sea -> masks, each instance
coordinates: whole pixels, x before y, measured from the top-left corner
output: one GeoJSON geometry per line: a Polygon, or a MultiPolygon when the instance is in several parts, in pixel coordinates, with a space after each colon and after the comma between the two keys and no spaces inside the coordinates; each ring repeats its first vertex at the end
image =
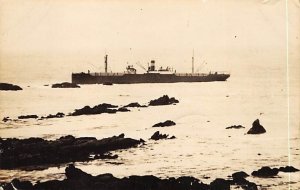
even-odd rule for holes
{"type": "MultiPolygon", "coordinates": [[[[40,137],[52,140],[67,135],[72,135],[76,137],[95,137],[99,139],[124,133],[126,137],[145,140],[146,144],[140,147],[112,152],[120,157],[114,160],[96,160],[88,162],[76,162],[75,166],[93,175],[111,173],[117,177],[123,177],[131,175],[153,175],[163,178],[185,176],[192,176],[198,178],[205,183],[209,183],[216,178],[226,178],[236,171],[244,171],[249,174],[263,166],[278,167],[290,165],[300,169],[300,137],[299,114],[299,91],[293,89],[293,83],[288,85],[285,73],[279,70],[262,74],[236,77],[233,73],[226,82],[183,83],[161,84],[116,84],[109,86],[99,84],[91,85],[81,85],[81,88],[67,89],[53,89],[50,84],[42,83],[28,84],[22,83],[23,91],[0,91],[0,118],[7,117],[15,119],[20,115],[36,114],[41,117],[59,112],[70,113],[87,105],[92,106],[103,103],[108,103],[121,106],[135,101],[145,106],[152,100],[165,95],[178,99],[179,103],[175,105],[159,106],[140,108],[130,108],[130,112],[119,112],[115,114],[86,115],[42,120],[33,119],[4,122],[0,121],[0,132],[1,138],[19,138],[40,137]],[[267,132],[259,135],[246,135],[256,118],[263,125],[267,132]],[[176,139],[154,141],[149,139],[155,131],[176,136],[176,139]],[[153,124],[168,120],[176,122],[175,126],[160,128],[152,128],[153,124]],[[244,129],[224,129],[233,125],[243,125],[244,129]]],[[[52,166],[46,169],[32,170],[0,170],[0,180],[8,182],[15,178],[36,182],[52,179],[65,179],[64,172],[66,164],[58,166],[52,166]]],[[[258,189],[300,189],[300,172],[292,173],[286,173],[280,172],[275,178],[259,178],[250,176],[246,179],[260,185],[258,189]]]]}

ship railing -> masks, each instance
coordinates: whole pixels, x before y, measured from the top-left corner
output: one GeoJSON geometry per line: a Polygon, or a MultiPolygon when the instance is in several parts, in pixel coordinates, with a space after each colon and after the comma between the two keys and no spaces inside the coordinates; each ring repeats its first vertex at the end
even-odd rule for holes
{"type": "Polygon", "coordinates": [[[205,73],[175,73],[176,76],[206,76],[209,74],[205,73]]]}
{"type": "Polygon", "coordinates": [[[92,76],[122,76],[125,74],[123,73],[108,73],[102,72],[104,73],[95,72],[93,73],[88,73],[92,76]]]}
{"type": "Polygon", "coordinates": [[[210,71],[212,72],[204,73],[175,73],[176,76],[204,76],[216,74],[228,74],[228,72],[222,72],[224,71],[220,72],[221,71],[216,72],[210,71]]]}

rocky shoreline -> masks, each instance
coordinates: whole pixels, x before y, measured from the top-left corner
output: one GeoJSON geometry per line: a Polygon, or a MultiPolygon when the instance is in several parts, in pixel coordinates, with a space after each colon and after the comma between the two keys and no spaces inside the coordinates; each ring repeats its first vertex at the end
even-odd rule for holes
{"type": "MultiPolygon", "coordinates": [[[[184,176],[176,178],[170,177],[172,178],[162,179],[152,175],[138,176],[131,176],[122,178],[118,178],[109,173],[93,176],[77,168],[73,164],[69,164],[65,169],[65,179],[61,180],[52,180],[41,182],[33,183],[29,181],[21,181],[17,179],[13,179],[10,183],[2,183],[1,186],[3,190],[21,189],[24,190],[52,190],[54,189],[61,190],[59,189],[70,190],[107,190],[175,190],[229,190],[233,187],[247,190],[257,190],[260,185],[251,182],[246,179],[249,175],[243,171],[234,173],[227,179],[217,178],[207,185],[198,179],[191,176],[184,176]]],[[[300,171],[295,168],[287,166],[288,167],[281,167],[279,170],[283,172],[293,172],[300,171]]]]}
{"type": "Polygon", "coordinates": [[[118,158],[114,155],[110,155],[110,151],[132,148],[137,146],[143,144],[144,140],[138,140],[130,138],[125,138],[124,134],[120,134],[122,135],[105,138],[98,140],[92,137],[84,137],[76,138],[70,135],[62,137],[53,141],[47,140],[40,138],[16,139],[17,138],[0,139],[0,169],[13,169],[30,166],[59,165],[65,163],[80,161],[88,161],[96,159],[118,158]]]}

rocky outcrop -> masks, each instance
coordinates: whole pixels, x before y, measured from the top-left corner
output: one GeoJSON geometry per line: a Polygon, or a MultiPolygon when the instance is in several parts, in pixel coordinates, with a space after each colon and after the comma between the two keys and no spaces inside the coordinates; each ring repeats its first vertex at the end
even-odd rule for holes
{"type": "Polygon", "coordinates": [[[17,117],[19,118],[17,119],[36,119],[39,117],[36,115],[22,115],[17,117]]]}
{"type": "MultiPolygon", "coordinates": [[[[101,155],[97,157],[99,158],[103,157],[108,158],[108,152],[115,150],[121,149],[125,149],[135,147],[141,143],[142,141],[129,138],[125,138],[123,134],[120,135],[102,139],[98,141],[96,138],[88,137],[84,137],[76,138],[70,135],[62,137],[56,140],[52,141],[45,140],[40,138],[18,139],[13,138],[5,139],[0,139],[0,149],[2,152],[0,155],[0,169],[11,169],[20,167],[25,166],[35,166],[53,164],[57,164],[79,161],[87,161],[93,159],[89,156],[92,154],[101,155]]],[[[96,155],[94,159],[97,159],[96,155]]]]}
{"type": "Polygon", "coordinates": [[[119,110],[115,109],[111,109],[113,108],[117,108],[118,106],[105,103],[94,106],[94,107],[91,108],[90,106],[86,106],[80,109],[76,109],[73,113],[71,113],[72,116],[85,115],[101,114],[104,113],[115,113],[119,110]]]}
{"type": "Polygon", "coordinates": [[[171,98],[170,99],[168,95],[165,95],[157,99],[152,100],[149,102],[149,106],[153,106],[166,105],[174,104],[179,103],[179,101],[173,97],[171,98]]]}
{"type": "Polygon", "coordinates": [[[150,139],[154,140],[169,139],[174,139],[177,137],[173,136],[169,138],[167,137],[170,135],[164,134],[160,134],[159,130],[158,132],[157,130],[151,137],[150,139]]]}
{"type": "Polygon", "coordinates": [[[0,90],[7,91],[13,91],[22,90],[22,88],[20,86],[7,83],[0,83],[0,90]]]}
{"type": "Polygon", "coordinates": [[[237,129],[246,128],[244,126],[240,125],[233,125],[225,128],[228,129],[237,129]]]}
{"type": "Polygon", "coordinates": [[[47,116],[46,117],[42,116],[41,119],[45,119],[58,118],[62,118],[66,115],[64,113],[60,112],[58,112],[58,113],[54,115],[50,114],[47,116]]]}
{"type": "Polygon", "coordinates": [[[166,127],[176,125],[176,123],[174,121],[168,120],[164,122],[160,122],[152,126],[153,127],[166,127]]]}
{"type": "Polygon", "coordinates": [[[247,133],[248,134],[261,134],[266,132],[266,131],[262,125],[260,124],[259,119],[257,119],[253,122],[252,126],[247,133]]]}
{"type": "Polygon", "coordinates": [[[138,102],[134,102],[132,103],[128,103],[130,104],[123,106],[127,108],[130,107],[148,107],[144,105],[140,105],[138,102]]]}
{"type": "Polygon", "coordinates": [[[271,168],[267,166],[265,166],[256,171],[254,171],[250,174],[253,176],[260,177],[273,177],[277,175],[279,171],[277,168],[271,168]]]}
{"type": "Polygon", "coordinates": [[[228,180],[220,178],[215,179],[209,184],[205,184],[198,179],[190,176],[184,176],[177,178],[172,178],[162,179],[152,175],[138,176],[135,175],[127,177],[121,178],[117,178],[112,175],[108,173],[95,176],[93,176],[77,168],[71,163],[65,170],[65,174],[66,178],[60,181],[58,180],[54,180],[39,182],[33,185],[30,181],[20,181],[14,178],[13,183],[7,183],[2,186],[4,190],[8,190],[13,189],[12,184],[19,189],[33,189],[50,190],[54,189],[75,190],[87,189],[92,190],[92,189],[103,190],[197,190],[230,190],[231,185],[237,185],[244,189],[251,190],[257,190],[257,185],[244,179],[244,182],[237,182],[234,180],[228,180]]]}
{"type": "Polygon", "coordinates": [[[64,82],[62,83],[57,83],[52,85],[52,88],[80,88],[80,86],[74,83],[64,82]]]}
{"type": "Polygon", "coordinates": [[[295,168],[292,166],[288,166],[284,167],[280,167],[278,170],[281,172],[285,172],[288,173],[293,172],[297,172],[300,170],[296,168],[295,168]]]}
{"type": "Polygon", "coordinates": [[[293,172],[297,172],[300,170],[296,168],[295,168],[292,166],[288,166],[277,168],[271,168],[267,166],[265,166],[260,169],[256,171],[254,171],[250,174],[257,177],[272,177],[276,176],[279,172],[284,172],[288,173],[293,172]]]}

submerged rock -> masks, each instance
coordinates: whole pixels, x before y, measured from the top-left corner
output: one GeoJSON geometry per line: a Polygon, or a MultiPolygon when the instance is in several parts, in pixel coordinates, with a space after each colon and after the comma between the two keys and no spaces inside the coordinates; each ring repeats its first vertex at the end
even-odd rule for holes
{"type": "Polygon", "coordinates": [[[295,168],[292,166],[288,166],[284,167],[280,167],[279,170],[279,171],[284,172],[297,172],[300,170],[296,168],[295,168]]]}
{"type": "Polygon", "coordinates": [[[230,190],[230,184],[227,180],[219,178],[216,179],[210,183],[210,189],[213,190],[230,190]]]}
{"type": "Polygon", "coordinates": [[[168,97],[168,95],[165,95],[157,99],[152,100],[149,102],[149,106],[154,106],[163,105],[167,105],[179,103],[179,101],[173,97],[171,98],[168,97]]]}
{"type": "Polygon", "coordinates": [[[36,119],[39,117],[36,115],[22,115],[17,117],[19,118],[17,119],[36,119]]]}
{"type": "MultiPolygon", "coordinates": [[[[211,190],[210,185],[204,184],[199,180],[193,177],[187,176],[176,178],[161,179],[157,177],[152,175],[138,176],[135,175],[127,177],[121,178],[117,178],[110,174],[102,174],[95,176],[93,176],[77,168],[71,164],[65,170],[66,179],[60,180],[53,180],[41,182],[35,184],[32,189],[37,189],[50,190],[54,189],[77,190],[87,189],[108,190],[197,190],[211,190]]],[[[31,182],[26,181],[27,184],[31,182]]]]}
{"type": "Polygon", "coordinates": [[[61,118],[65,116],[65,114],[61,112],[58,112],[58,113],[54,115],[50,114],[48,116],[44,117],[42,115],[41,119],[45,119],[56,118],[61,118]]]}
{"type": "Polygon", "coordinates": [[[256,171],[254,171],[250,174],[257,177],[273,177],[277,175],[279,171],[277,168],[271,168],[267,166],[265,166],[260,169],[256,171]]]}
{"type": "Polygon", "coordinates": [[[7,83],[0,83],[0,90],[7,91],[12,91],[23,90],[20,86],[7,83]]]}
{"type": "Polygon", "coordinates": [[[228,129],[237,129],[246,128],[244,126],[240,125],[233,125],[225,128],[228,129]]]}
{"type": "Polygon", "coordinates": [[[154,140],[169,139],[174,139],[177,137],[173,136],[169,138],[167,137],[170,135],[164,134],[160,134],[159,130],[158,132],[157,130],[151,137],[150,139],[154,140]]]}
{"type": "Polygon", "coordinates": [[[176,123],[174,121],[168,120],[167,121],[158,123],[152,126],[153,127],[163,127],[176,125],[176,123]]]}
{"type": "Polygon", "coordinates": [[[88,137],[75,138],[74,136],[68,135],[53,141],[50,141],[39,138],[19,139],[11,138],[5,139],[0,139],[0,149],[2,150],[2,154],[0,154],[0,169],[12,169],[25,166],[37,166],[53,164],[58,164],[70,162],[81,161],[86,161],[91,160],[90,155],[93,154],[105,155],[109,152],[114,150],[125,149],[135,147],[143,142],[129,138],[125,138],[124,135],[110,137],[98,140],[96,138],[88,137]]]}
{"type": "Polygon", "coordinates": [[[257,119],[253,122],[252,126],[247,133],[248,134],[261,134],[266,132],[266,131],[262,125],[260,124],[259,119],[257,119]]]}
{"type": "Polygon", "coordinates": [[[117,108],[118,106],[105,103],[94,106],[94,107],[91,108],[90,106],[86,106],[80,109],[76,109],[73,113],[71,113],[72,116],[85,115],[101,114],[104,113],[115,113],[119,110],[115,109],[110,109],[113,108],[117,108]]]}
{"type": "Polygon", "coordinates": [[[242,171],[238,172],[236,172],[232,174],[232,178],[234,179],[239,178],[245,178],[249,176],[246,172],[242,171]]]}
{"type": "Polygon", "coordinates": [[[80,88],[80,86],[74,83],[64,82],[62,83],[57,83],[52,85],[52,88],[80,88]]]}
{"type": "Polygon", "coordinates": [[[144,105],[140,105],[138,102],[134,102],[132,103],[128,103],[130,104],[123,106],[127,108],[128,107],[148,107],[144,105]]]}
{"type": "Polygon", "coordinates": [[[119,112],[130,112],[130,110],[125,107],[122,107],[117,110],[119,112]]]}

